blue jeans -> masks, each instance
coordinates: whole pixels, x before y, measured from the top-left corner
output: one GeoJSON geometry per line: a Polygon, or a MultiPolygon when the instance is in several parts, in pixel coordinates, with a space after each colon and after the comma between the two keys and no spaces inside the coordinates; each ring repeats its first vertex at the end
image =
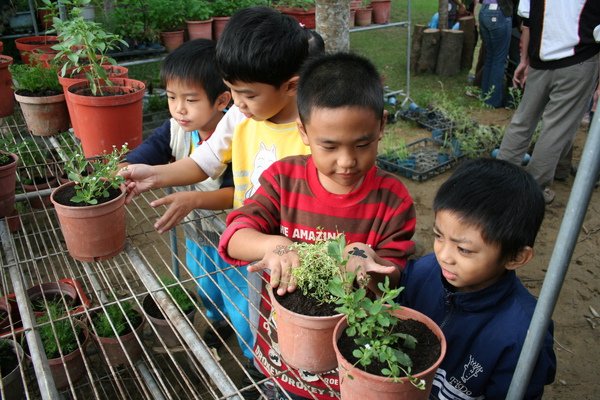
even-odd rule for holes
{"type": "Polygon", "coordinates": [[[483,97],[490,97],[484,101],[490,106],[496,108],[503,106],[504,88],[504,75],[506,67],[506,62],[510,44],[512,25],[512,17],[506,17],[497,5],[495,10],[490,9],[491,4],[484,4],[481,9],[479,15],[479,22],[481,38],[485,47],[485,55],[481,88],[483,97]]]}
{"type": "Polygon", "coordinates": [[[186,237],[186,261],[187,267],[192,275],[197,281],[199,287],[198,293],[206,309],[206,314],[209,319],[215,322],[222,321],[225,315],[229,318],[236,332],[239,345],[247,359],[253,359],[252,347],[254,346],[254,341],[248,320],[248,298],[247,271],[246,267],[233,267],[224,261],[219,255],[216,248],[209,246],[200,246],[194,241],[186,237]]]}

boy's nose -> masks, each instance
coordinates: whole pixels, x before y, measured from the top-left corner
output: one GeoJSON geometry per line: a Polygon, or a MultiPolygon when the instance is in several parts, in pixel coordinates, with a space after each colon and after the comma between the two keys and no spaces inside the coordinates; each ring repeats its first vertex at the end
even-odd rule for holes
{"type": "Polygon", "coordinates": [[[338,162],[337,160],[338,165],[342,168],[351,168],[355,166],[356,164],[356,158],[350,154],[343,154],[338,157],[338,162]]]}

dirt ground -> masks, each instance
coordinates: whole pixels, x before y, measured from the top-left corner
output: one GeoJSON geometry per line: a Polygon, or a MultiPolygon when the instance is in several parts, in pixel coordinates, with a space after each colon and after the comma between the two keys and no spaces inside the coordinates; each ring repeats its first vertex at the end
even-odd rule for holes
{"type": "MultiPolygon", "coordinates": [[[[555,350],[558,362],[555,383],[545,389],[544,399],[597,399],[600,392],[600,383],[597,377],[600,352],[599,340],[600,336],[600,318],[593,318],[591,307],[600,313],[600,256],[598,252],[600,245],[600,188],[594,190],[560,295],[553,314],[553,319],[555,326],[555,350]]],[[[561,223],[573,182],[573,176],[565,182],[556,182],[553,187],[556,193],[556,198],[553,203],[547,206],[545,219],[535,245],[535,258],[530,264],[519,270],[519,276],[534,295],[539,295],[561,223]]],[[[417,228],[415,238],[420,254],[432,251],[433,237],[432,233],[433,215],[431,207],[434,194],[441,183],[450,176],[451,170],[430,180],[419,182],[403,179],[414,199],[417,211],[417,228]]],[[[502,110],[484,110],[472,116],[480,122],[504,126],[509,122],[512,111],[502,110]]],[[[407,143],[427,132],[416,130],[390,126],[395,133],[404,136],[407,143]]],[[[587,127],[581,127],[575,142],[574,159],[578,160],[585,143],[587,127]]]]}

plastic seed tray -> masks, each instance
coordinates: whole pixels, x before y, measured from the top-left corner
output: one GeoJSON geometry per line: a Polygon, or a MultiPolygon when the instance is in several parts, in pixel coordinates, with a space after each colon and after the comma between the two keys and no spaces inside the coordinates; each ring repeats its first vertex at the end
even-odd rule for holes
{"type": "Polygon", "coordinates": [[[381,168],[417,181],[424,181],[442,173],[450,169],[463,156],[455,146],[451,146],[451,148],[445,148],[441,142],[428,138],[424,138],[406,145],[410,155],[404,159],[400,159],[394,155],[394,148],[378,156],[378,164],[381,168]]]}

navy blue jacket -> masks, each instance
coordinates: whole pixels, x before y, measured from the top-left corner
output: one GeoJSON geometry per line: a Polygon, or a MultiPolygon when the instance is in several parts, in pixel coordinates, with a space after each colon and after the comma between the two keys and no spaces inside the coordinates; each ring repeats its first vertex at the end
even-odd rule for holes
{"type": "MultiPolygon", "coordinates": [[[[473,292],[456,292],[442,276],[440,267],[433,253],[408,263],[402,275],[401,286],[405,287],[400,299],[401,304],[421,312],[433,319],[442,329],[447,341],[447,353],[436,374],[430,398],[439,399],[505,399],[537,301],[521,283],[514,271],[509,271],[496,283],[484,289],[473,292]]],[[[553,382],[556,369],[556,361],[553,349],[552,325],[546,336],[529,384],[525,399],[540,399],[545,385],[553,382]]]]}
{"type": "MultiPolygon", "coordinates": [[[[172,152],[170,145],[171,136],[170,129],[171,120],[167,119],[161,126],[156,128],[151,135],[138,146],[127,154],[126,159],[127,162],[133,164],[141,163],[151,165],[162,165],[173,161],[172,152]]],[[[231,165],[230,163],[222,176],[221,188],[229,187],[233,187],[233,179],[231,165]]]]}

